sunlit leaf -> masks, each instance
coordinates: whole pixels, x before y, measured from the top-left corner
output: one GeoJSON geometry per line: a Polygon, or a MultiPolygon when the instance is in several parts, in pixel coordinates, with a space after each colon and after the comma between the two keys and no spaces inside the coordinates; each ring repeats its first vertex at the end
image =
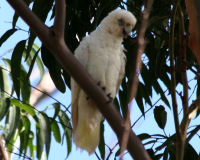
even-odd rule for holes
{"type": "Polygon", "coordinates": [[[55,139],[59,144],[61,141],[61,136],[59,127],[56,121],[54,119],[51,123],[51,129],[53,133],[55,139]]]}
{"type": "Polygon", "coordinates": [[[20,111],[18,107],[17,107],[14,106],[10,108],[8,118],[7,116],[6,123],[7,132],[6,137],[6,142],[10,142],[9,141],[14,134],[15,132],[15,128],[16,130],[17,126],[20,116],[20,111]]]}
{"type": "Polygon", "coordinates": [[[67,143],[67,155],[68,157],[71,151],[72,145],[72,127],[70,121],[70,120],[67,115],[64,111],[60,110],[59,115],[58,113],[59,119],[60,121],[64,130],[65,135],[67,143]]]}
{"type": "Polygon", "coordinates": [[[48,117],[44,114],[41,114],[40,112],[39,117],[40,133],[39,133],[42,140],[43,142],[44,140],[44,144],[46,149],[47,156],[48,158],[50,146],[51,140],[51,128],[50,124],[51,125],[48,117]]]}
{"type": "Polygon", "coordinates": [[[0,87],[1,95],[2,97],[6,97],[10,96],[8,95],[10,92],[9,81],[8,74],[9,72],[5,70],[5,68],[4,67],[0,65],[0,87]]]}
{"type": "Polygon", "coordinates": [[[23,110],[24,110],[32,116],[34,116],[36,113],[36,109],[35,111],[34,107],[30,106],[32,105],[22,103],[17,99],[10,99],[11,106],[12,105],[17,106],[18,107],[23,110]]]}
{"type": "Polygon", "coordinates": [[[9,99],[1,98],[0,101],[0,121],[3,119],[7,112],[10,106],[10,102],[9,99]]]}

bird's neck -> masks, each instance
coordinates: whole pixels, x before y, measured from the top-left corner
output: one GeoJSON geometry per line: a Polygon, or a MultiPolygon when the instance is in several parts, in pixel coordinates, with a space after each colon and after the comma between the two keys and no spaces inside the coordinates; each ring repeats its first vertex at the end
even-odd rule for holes
{"type": "Polygon", "coordinates": [[[99,29],[95,31],[95,33],[99,40],[105,42],[105,43],[109,43],[109,45],[114,47],[114,46],[118,47],[118,46],[122,47],[121,46],[123,39],[123,38],[118,36],[118,37],[112,34],[111,34],[107,31],[99,28],[99,29]]]}

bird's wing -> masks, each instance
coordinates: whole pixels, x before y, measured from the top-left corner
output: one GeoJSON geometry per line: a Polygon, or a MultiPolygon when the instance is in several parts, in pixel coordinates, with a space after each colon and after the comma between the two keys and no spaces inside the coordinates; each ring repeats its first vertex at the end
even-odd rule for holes
{"type": "Polygon", "coordinates": [[[119,90],[119,88],[125,75],[125,71],[126,57],[124,53],[123,48],[122,48],[120,53],[121,67],[120,68],[118,81],[116,89],[116,94],[119,90]]]}
{"type": "MultiPolygon", "coordinates": [[[[72,109],[72,115],[73,131],[77,130],[76,129],[78,120],[78,101],[80,94],[81,89],[77,83],[75,82],[73,78],[71,80],[71,85],[72,101],[71,107],[72,109]]],[[[83,66],[84,67],[86,68],[88,61],[88,55],[89,49],[87,44],[85,40],[83,40],[75,51],[75,56],[83,66]]]]}

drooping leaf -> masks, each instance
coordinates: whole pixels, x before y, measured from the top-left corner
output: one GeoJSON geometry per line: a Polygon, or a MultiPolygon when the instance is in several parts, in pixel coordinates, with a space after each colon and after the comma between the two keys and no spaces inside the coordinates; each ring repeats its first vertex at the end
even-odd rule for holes
{"type": "Polygon", "coordinates": [[[59,127],[56,121],[54,120],[52,120],[51,125],[51,129],[53,133],[55,139],[59,144],[61,141],[61,136],[59,127]]]}
{"type": "Polygon", "coordinates": [[[14,89],[18,97],[19,99],[20,97],[20,83],[19,79],[20,79],[21,66],[21,62],[22,56],[25,46],[26,41],[24,40],[23,40],[19,42],[16,46],[13,52],[11,59],[11,72],[13,80],[14,89]]]}
{"type": "Polygon", "coordinates": [[[30,55],[30,51],[31,51],[33,45],[36,38],[36,36],[34,32],[32,31],[30,31],[30,35],[28,41],[28,45],[26,51],[26,55],[25,60],[27,60],[30,55]]]}
{"type": "Polygon", "coordinates": [[[52,119],[54,119],[58,116],[60,109],[60,104],[58,103],[54,103],[53,106],[55,110],[55,111],[54,115],[52,119]]]}
{"type": "Polygon", "coordinates": [[[51,53],[46,47],[42,46],[41,51],[42,55],[42,59],[44,63],[47,67],[49,70],[50,75],[57,89],[63,93],[64,93],[66,89],[63,79],[61,75],[61,71],[60,64],[58,64],[58,63],[51,53]]]}
{"type": "Polygon", "coordinates": [[[65,138],[66,136],[67,146],[67,155],[68,157],[71,151],[72,145],[72,127],[70,121],[70,120],[67,115],[64,111],[60,110],[59,114],[58,115],[60,121],[64,130],[65,138]]]}
{"type": "Polygon", "coordinates": [[[3,66],[0,65],[0,86],[1,96],[4,97],[8,97],[9,92],[10,94],[9,80],[8,75],[8,71],[5,70],[3,66]]]}
{"type": "Polygon", "coordinates": [[[46,115],[47,114],[41,113],[40,112],[38,119],[37,137],[38,137],[37,140],[37,157],[40,159],[43,152],[44,145],[45,145],[47,157],[48,157],[49,153],[50,146],[51,140],[51,128],[50,124],[51,126],[49,119],[46,115]]]}
{"type": "Polygon", "coordinates": [[[31,124],[29,119],[25,116],[23,116],[21,117],[22,121],[22,124],[23,126],[20,132],[20,152],[22,153],[24,149],[24,154],[26,154],[28,146],[28,142],[30,130],[30,124],[31,124]]]}
{"type": "Polygon", "coordinates": [[[25,103],[29,103],[31,92],[30,80],[27,76],[27,74],[23,66],[21,64],[21,68],[20,81],[20,89],[22,97],[23,102],[25,103]]]}
{"type": "Polygon", "coordinates": [[[11,29],[7,31],[1,36],[0,41],[0,48],[1,46],[15,31],[18,31],[15,29],[11,29]]]}
{"type": "Polygon", "coordinates": [[[161,105],[160,106],[156,106],[154,109],[154,117],[158,125],[161,129],[164,129],[166,124],[167,118],[167,112],[166,112],[164,107],[161,105]]]}
{"type": "Polygon", "coordinates": [[[137,94],[135,99],[136,99],[137,104],[139,108],[143,115],[145,115],[144,112],[143,98],[144,92],[143,94],[144,91],[142,89],[143,84],[140,82],[139,82],[137,94]]]}
{"type": "Polygon", "coordinates": [[[41,127],[38,121],[36,124],[36,145],[37,149],[36,147],[37,151],[37,155],[36,155],[39,160],[40,160],[43,152],[45,142],[44,137],[42,133],[44,132],[41,131],[41,127]]]}
{"type": "Polygon", "coordinates": [[[33,143],[34,133],[31,131],[30,130],[28,141],[28,145],[31,157],[34,159],[34,148],[33,143]]]}
{"type": "Polygon", "coordinates": [[[185,146],[184,155],[184,160],[190,160],[194,159],[192,160],[199,159],[199,156],[197,152],[196,152],[194,148],[191,144],[187,143],[185,146]]]}
{"type": "Polygon", "coordinates": [[[10,102],[8,98],[4,99],[6,98],[1,98],[0,101],[0,121],[3,119],[7,112],[10,106],[10,102]]]}
{"type": "Polygon", "coordinates": [[[32,49],[31,47],[30,55],[26,62],[27,62],[27,63],[29,66],[29,72],[27,73],[31,74],[33,67],[36,61],[36,63],[40,73],[40,81],[41,81],[43,77],[45,72],[44,67],[44,66],[40,57],[38,53],[40,52],[40,48],[35,44],[34,43],[32,49]]]}
{"type": "Polygon", "coordinates": [[[103,120],[100,125],[100,141],[98,146],[102,160],[103,159],[105,158],[105,146],[104,133],[104,127],[103,120]]]}
{"type": "Polygon", "coordinates": [[[8,143],[13,135],[14,135],[15,131],[17,127],[18,122],[20,117],[20,109],[18,107],[14,106],[11,108],[10,107],[9,114],[6,120],[7,132],[5,139],[6,139],[6,143],[8,143]]]}

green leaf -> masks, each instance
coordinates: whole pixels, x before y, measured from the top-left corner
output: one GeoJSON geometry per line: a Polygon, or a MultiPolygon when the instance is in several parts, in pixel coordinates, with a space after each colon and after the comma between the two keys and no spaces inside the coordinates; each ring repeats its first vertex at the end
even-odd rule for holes
{"type": "Polygon", "coordinates": [[[0,86],[1,96],[4,97],[8,97],[8,94],[6,94],[10,92],[9,82],[8,73],[4,68],[3,70],[4,67],[0,65],[0,86]],[[6,90],[7,93],[5,93],[6,90]]]}
{"type": "Polygon", "coordinates": [[[126,117],[127,113],[127,107],[129,107],[125,104],[127,104],[127,96],[126,98],[127,94],[126,95],[127,92],[125,90],[121,91],[123,90],[119,90],[119,97],[121,108],[122,113],[123,117],[126,117]]]}
{"type": "Polygon", "coordinates": [[[24,154],[26,154],[28,146],[28,142],[30,130],[30,121],[26,116],[22,116],[21,119],[22,119],[22,123],[23,127],[20,132],[19,135],[20,133],[20,153],[22,153],[24,149],[24,154]]]}
{"type": "Polygon", "coordinates": [[[20,88],[23,101],[23,102],[28,103],[29,103],[31,91],[30,82],[29,78],[26,76],[28,76],[23,66],[21,64],[21,68],[20,81],[20,88]]]}
{"type": "Polygon", "coordinates": [[[10,110],[9,113],[8,118],[7,116],[6,123],[7,133],[5,137],[6,137],[6,142],[8,143],[11,138],[14,134],[16,130],[18,122],[20,118],[20,111],[18,107],[13,106],[10,110]]]}
{"type": "Polygon", "coordinates": [[[31,157],[34,159],[34,150],[33,143],[34,133],[31,131],[30,130],[28,141],[28,145],[31,157]]]}
{"type": "Polygon", "coordinates": [[[185,146],[184,155],[184,160],[195,160],[199,159],[199,156],[191,144],[187,143],[185,146]]]}
{"type": "Polygon", "coordinates": [[[20,97],[20,83],[19,78],[20,80],[21,65],[21,61],[23,52],[25,47],[26,42],[27,41],[23,40],[19,42],[16,46],[13,52],[11,59],[11,72],[13,80],[14,89],[18,97],[19,99],[20,97]]]}
{"type": "Polygon", "coordinates": [[[154,88],[157,94],[160,94],[161,98],[166,105],[170,108],[170,105],[168,100],[165,95],[165,94],[157,81],[155,82],[154,82],[153,86],[154,84],[154,88]]]}
{"type": "Polygon", "coordinates": [[[60,110],[59,114],[58,115],[60,121],[64,130],[65,135],[67,143],[67,157],[68,157],[71,151],[72,145],[72,127],[70,121],[70,120],[67,115],[64,111],[60,110]]]}
{"type": "Polygon", "coordinates": [[[151,136],[150,135],[146,133],[141,133],[143,134],[136,135],[141,139],[139,140],[143,140],[151,138],[151,136]]]}
{"type": "Polygon", "coordinates": [[[33,45],[36,38],[36,36],[34,32],[32,31],[30,31],[30,35],[28,41],[28,45],[26,51],[26,55],[25,62],[27,60],[30,55],[30,51],[31,51],[33,45]]]}
{"type": "Polygon", "coordinates": [[[13,15],[12,26],[14,29],[16,26],[17,21],[19,17],[19,15],[15,12],[14,17],[13,15]]]}
{"type": "Polygon", "coordinates": [[[60,104],[58,103],[54,103],[53,106],[55,110],[55,111],[54,115],[52,119],[55,120],[55,119],[58,115],[60,110],[60,104]]]}
{"type": "Polygon", "coordinates": [[[42,130],[40,125],[37,121],[36,126],[36,140],[37,154],[37,158],[40,160],[42,155],[45,142],[42,130]]]}
{"type": "Polygon", "coordinates": [[[53,2],[55,1],[51,0],[35,0],[33,6],[32,10],[40,19],[40,21],[41,19],[44,23],[46,19],[48,15],[48,14],[51,9],[53,5],[53,2]]]}
{"type": "Polygon", "coordinates": [[[17,30],[15,29],[11,29],[7,31],[1,36],[0,41],[0,48],[1,46],[13,33],[17,30]]]}
{"type": "Polygon", "coordinates": [[[164,129],[166,124],[167,118],[167,112],[166,112],[164,107],[161,105],[160,106],[156,106],[154,109],[154,117],[158,125],[161,129],[164,129]]]}
{"type": "Polygon", "coordinates": [[[18,107],[23,110],[24,110],[32,116],[32,117],[35,116],[36,112],[36,110],[34,109],[35,108],[28,104],[23,104],[17,99],[10,99],[11,106],[12,105],[17,106],[18,107]]]}
{"type": "Polygon", "coordinates": [[[48,158],[50,148],[51,138],[51,128],[50,124],[51,126],[49,119],[46,115],[47,114],[41,113],[39,115],[40,134],[40,136],[45,145],[47,156],[48,158]]]}
{"type": "MultiPolygon", "coordinates": [[[[26,61],[29,66],[30,66],[28,74],[29,75],[31,74],[33,67],[36,61],[36,63],[40,73],[40,81],[41,81],[43,77],[45,72],[44,67],[44,66],[41,59],[38,54],[40,50],[40,48],[35,44],[34,43],[32,49],[31,47],[30,55],[27,60],[28,61],[26,61]]],[[[25,54],[24,55],[25,57],[25,54]]]]}
{"type": "Polygon", "coordinates": [[[53,133],[55,139],[59,144],[61,141],[61,136],[59,127],[56,121],[54,119],[51,124],[51,129],[53,133]]]}
{"type": "Polygon", "coordinates": [[[102,159],[106,158],[105,157],[105,147],[104,134],[104,127],[103,120],[100,125],[100,139],[99,146],[98,146],[101,156],[102,159]]]}
{"type": "Polygon", "coordinates": [[[138,92],[137,90],[136,101],[138,106],[144,117],[145,114],[144,111],[143,99],[144,91],[142,89],[143,84],[140,82],[139,81],[138,92]]]}
{"type": "Polygon", "coordinates": [[[50,75],[57,89],[63,93],[65,92],[66,88],[66,87],[61,75],[62,73],[61,74],[61,69],[60,65],[46,47],[42,46],[41,51],[42,55],[42,59],[44,63],[47,67],[49,70],[50,75]]]}
{"type": "Polygon", "coordinates": [[[8,98],[4,99],[5,98],[1,98],[0,101],[0,121],[3,119],[7,112],[10,106],[10,102],[8,98]]]}

